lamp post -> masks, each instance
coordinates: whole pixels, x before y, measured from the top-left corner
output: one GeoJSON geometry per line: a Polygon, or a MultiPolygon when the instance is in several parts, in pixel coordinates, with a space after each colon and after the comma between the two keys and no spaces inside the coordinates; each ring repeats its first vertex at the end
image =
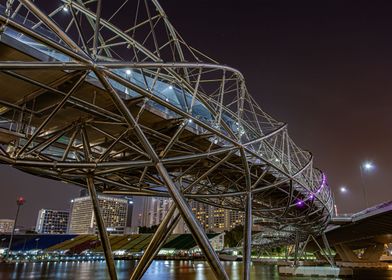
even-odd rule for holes
{"type": "Polygon", "coordinates": [[[1,241],[1,246],[0,247],[3,248],[3,243],[6,239],[7,238],[2,238],[1,241]]]}
{"type": "Polygon", "coordinates": [[[22,197],[18,197],[16,201],[17,207],[16,216],[15,214],[15,219],[9,243],[7,252],[5,258],[6,259],[8,259],[11,248],[16,226],[19,213],[20,207],[21,206],[25,203],[25,199],[22,197]]]}
{"type": "Polygon", "coordinates": [[[340,188],[340,192],[343,193],[347,193],[348,190],[346,186],[341,186],[340,188]]]}
{"type": "Polygon", "coordinates": [[[366,161],[360,165],[360,169],[362,185],[364,201],[365,205],[365,209],[368,208],[367,191],[364,177],[364,173],[368,172],[374,169],[375,167],[375,166],[372,162],[368,161],[366,161]]]}
{"type": "Polygon", "coordinates": [[[41,238],[37,238],[35,239],[36,243],[36,248],[35,248],[37,252],[38,250],[38,243],[40,239],[41,238]]]}
{"type": "MultiPolygon", "coordinates": [[[[347,193],[349,189],[345,186],[341,186],[339,189],[339,191],[341,194],[345,194],[347,193]]],[[[338,211],[336,201],[334,197],[334,203],[335,201],[334,206],[335,216],[338,216],[338,211]]]]}

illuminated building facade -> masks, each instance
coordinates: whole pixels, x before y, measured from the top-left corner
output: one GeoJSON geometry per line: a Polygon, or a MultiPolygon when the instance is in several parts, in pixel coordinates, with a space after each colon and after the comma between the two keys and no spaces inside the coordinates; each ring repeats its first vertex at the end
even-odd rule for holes
{"type": "Polygon", "coordinates": [[[11,233],[14,225],[14,220],[12,219],[0,219],[0,233],[11,233]]]}
{"type": "Polygon", "coordinates": [[[243,224],[244,220],[243,212],[226,209],[220,208],[205,204],[195,201],[191,202],[192,210],[195,214],[197,218],[206,232],[222,232],[231,229],[240,224],[243,224]]]}
{"type": "MultiPolygon", "coordinates": [[[[126,199],[102,195],[98,195],[98,199],[104,223],[107,231],[112,234],[123,234],[127,225],[128,200],[126,199]]],[[[69,226],[69,233],[76,234],[90,234],[96,232],[96,225],[94,215],[92,202],[89,196],[74,198],[71,202],[71,214],[69,226]]]]}
{"type": "Polygon", "coordinates": [[[140,224],[141,226],[150,227],[154,225],[158,225],[163,219],[168,211],[171,200],[166,198],[146,197],[143,202],[143,212],[141,216],[140,214],[141,219],[140,224]]]}
{"type": "Polygon", "coordinates": [[[36,232],[43,234],[63,234],[67,233],[67,229],[69,216],[69,212],[70,211],[45,209],[41,209],[38,214],[36,225],[36,232]]]}
{"type": "MultiPolygon", "coordinates": [[[[191,201],[190,204],[192,211],[204,230],[207,232],[222,232],[231,229],[244,222],[244,217],[243,212],[220,208],[195,201],[191,201]]],[[[168,211],[171,200],[167,198],[153,198],[149,197],[144,199],[143,207],[143,211],[140,215],[141,222],[140,223],[141,226],[149,227],[160,224],[168,211]]],[[[191,233],[183,220],[180,221],[174,230],[174,233],[182,234],[183,233],[191,233]]]]}

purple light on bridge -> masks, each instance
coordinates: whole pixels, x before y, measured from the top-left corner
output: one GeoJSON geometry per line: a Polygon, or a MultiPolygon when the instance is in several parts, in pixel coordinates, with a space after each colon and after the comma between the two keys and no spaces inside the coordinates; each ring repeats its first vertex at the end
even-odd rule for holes
{"type": "Polygon", "coordinates": [[[296,206],[300,207],[303,206],[304,202],[305,201],[299,200],[296,202],[296,206]]]}
{"type": "Polygon", "coordinates": [[[298,207],[302,207],[306,201],[311,200],[312,200],[316,197],[314,196],[318,194],[321,192],[322,188],[326,186],[326,177],[324,173],[322,173],[322,179],[320,187],[317,189],[315,193],[312,193],[307,197],[303,200],[299,200],[294,204],[298,207]]]}
{"type": "Polygon", "coordinates": [[[324,173],[322,173],[322,181],[320,187],[317,189],[316,194],[320,193],[322,189],[326,184],[326,177],[324,173]]]}

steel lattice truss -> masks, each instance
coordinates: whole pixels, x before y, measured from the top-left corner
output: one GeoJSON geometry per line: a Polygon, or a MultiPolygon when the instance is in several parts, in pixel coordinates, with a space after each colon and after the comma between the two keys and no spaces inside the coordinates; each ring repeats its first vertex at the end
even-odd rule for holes
{"type": "Polygon", "coordinates": [[[1,46],[0,53],[0,67],[1,161],[30,173],[83,186],[94,185],[97,190],[109,193],[172,197],[181,214],[188,223],[192,223],[186,213],[187,199],[193,199],[217,206],[246,212],[270,223],[277,229],[289,225],[291,229],[316,233],[322,231],[329,219],[333,205],[330,191],[323,173],[313,167],[312,154],[297,147],[288,134],[287,126],[275,120],[263,111],[247,90],[244,78],[238,70],[222,65],[188,45],[177,32],[156,0],[125,0],[119,6],[106,1],[65,0],[59,1],[2,0],[0,8],[1,46]]]}

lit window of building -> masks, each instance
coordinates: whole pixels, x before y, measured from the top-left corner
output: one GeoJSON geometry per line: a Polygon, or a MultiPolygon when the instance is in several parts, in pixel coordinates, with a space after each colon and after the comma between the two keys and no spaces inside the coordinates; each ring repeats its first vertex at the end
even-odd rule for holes
{"type": "Polygon", "coordinates": [[[11,233],[14,225],[14,220],[12,219],[0,219],[0,233],[11,233]]]}
{"type": "Polygon", "coordinates": [[[69,212],[70,211],[45,209],[41,209],[38,214],[36,226],[36,232],[44,234],[63,234],[67,233],[67,229],[69,216],[69,212]]]}
{"type": "MultiPolygon", "coordinates": [[[[102,195],[98,195],[99,204],[105,226],[108,232],[112,234],[123,234],[127,225],[127,217],[129,205],[129,200],[126,199],[102,195]]],[[[69,233],[76,234],[89,234],[97,232],[93,208],[91,200],[89,196],[76,198],[71,201],[71,214],[69,226],[69,233]]]]}

